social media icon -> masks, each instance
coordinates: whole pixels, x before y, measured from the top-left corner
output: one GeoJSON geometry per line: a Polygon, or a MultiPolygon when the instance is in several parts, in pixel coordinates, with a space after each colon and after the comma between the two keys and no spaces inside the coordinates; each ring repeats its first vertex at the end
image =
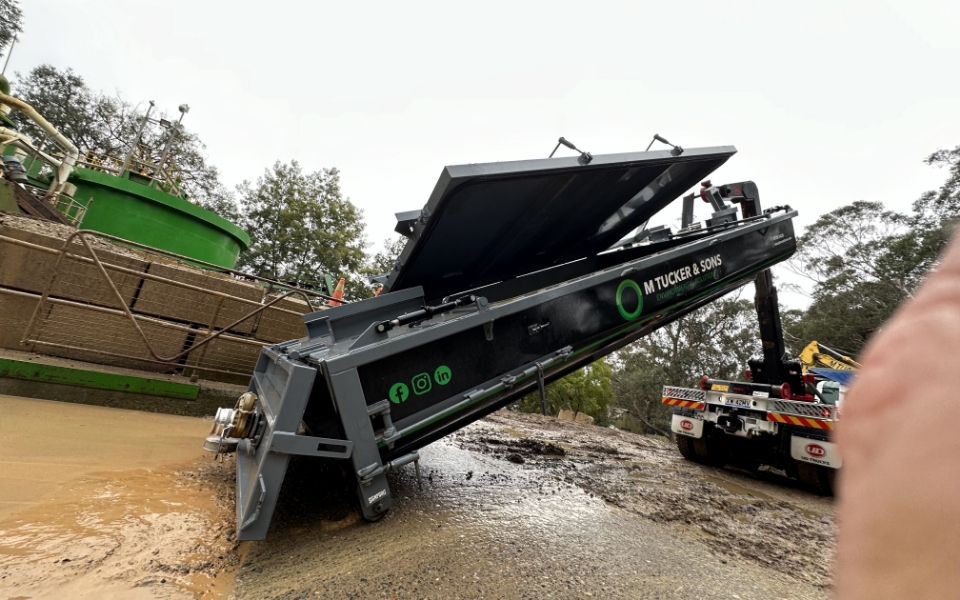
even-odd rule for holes
{"type": "Polygon", "coordinates": [[[447,366],[441,365],[435,370],[434,375],[434,381],[439,385],[445,385],[450,382],[452,376],[452,372],[447,366]]]}
{"type": "Polygon", "coordinates": [[[428,373],[422,373],[415,376],[412,381],[414,395],[421,395],[429,392],[432,388],[432,384],[430,376],[428,373]]]}
{"type": "Polygon", "coordinates": [[[404,402],[409,396],[409,389],[405,383],[398,382],[391,387],[388,394],[390,401],[396,404],[404,402]]]}

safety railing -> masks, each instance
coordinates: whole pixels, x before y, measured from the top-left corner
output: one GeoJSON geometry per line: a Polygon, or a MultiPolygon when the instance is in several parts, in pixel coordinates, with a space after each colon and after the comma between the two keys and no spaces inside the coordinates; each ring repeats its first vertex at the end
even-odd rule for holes
{"type": "Polygon", "coordinates": [[[29,185],[24,185],[25,189],[30,192],[37,198],[42,201],[50,202],[63,216],[67,222],[74,226],[79,226],[82,222],[88,206],[63,193],[58,194],[52,199],[49,198],[50,194],[49,190],[29,185]]]}
{"type": "Polygon", "coordinates": [[[123,176],[124,167],[126,163],[126,171],[148,179],[150,187],[156,187],[161,190],[179,197],[183,197],[184,193],[182,186],[183,172],[170,155],[165,156],[162,164],[157,164],[158,158],[154,158],[151,148],[142,143],[137,144],[127,164],[123,159],[103,153],[88,150],[79,156],[77,164],[85,168],[117,176],[123,176]]]}

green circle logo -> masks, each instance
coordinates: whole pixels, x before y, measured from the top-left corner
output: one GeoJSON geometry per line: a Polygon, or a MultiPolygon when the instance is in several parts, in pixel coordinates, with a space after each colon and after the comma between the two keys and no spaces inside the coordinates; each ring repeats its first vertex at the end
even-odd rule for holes
{"type": "Polygon", "coordinates": [[[407,385],[401,382],[397,382],[389,389],[389,397],[390,401],[396,404],[404,402],[409,396],[409,389],[407,385]]]}
{"type": "Polygon", "coordinates": [[[441,365],[435,370],[434,375],[434,381],[439,385],[445,385],[450,382],[452,377],[452,373],[450,369],[445,365],[441,365]]]}
{"type": "Polygon", "coordinates": [[[643,305],[643,296],[639,285],[634,281],[630,279],[625,279],[618,287],[616,294],[616,302],[618,310],[621,315],[625,320],[630,321],[637,319],[642,311],[643,305]],[[637,308],[633,311],[628,311],[623,305],[622,298],[624,290],[629,288],[635,291],[637,298],[637,308]]]}

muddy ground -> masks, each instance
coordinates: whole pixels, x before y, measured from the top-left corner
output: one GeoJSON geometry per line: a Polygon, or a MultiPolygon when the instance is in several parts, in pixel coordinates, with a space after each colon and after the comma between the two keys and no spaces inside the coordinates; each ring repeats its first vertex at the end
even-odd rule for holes
{"type": "Polygon", "coordinates": [[[687,463],[667,441],[532,415],[502,411],[422,450],[423,491],[418,491],[412,465],[390,476],[395,505],[381,523],[366,524],[356,515],[351,491],[332,473],[318,472],[311,460],[295,461],[287,478],[268,540],[249,545],[234,591],[238,599],[382,598],[827,598],[834,530],[832,501],[801,491],[773,472],[752,476],[687,463]]]}
{"type": "Polygon", "coordinates": [[[676,525],[685,532],[692,527],[718,556],[736,555],[822,588],[829,584],[832,552],[835,537],[833,500],[808,493],[778,471],[763,470],[757,473],[706,467],[682,460],[673,444],[662,438],[652,438],[615,430],[569,424],[532,415],[502,412],[487,419],[508,435],[484,435],[478,431],[464,431],[458,435],[461,445],[518,462],[517,455],[557,476],[601,497],[608,503],[655,522],[676,525]],[[564,450],[566,461],[549,460],[558,446],[564,450]]]}
{"type": "Polygon", "coordinates": [[[198,450],[210,423],[199,419],[0,397],[0,600],[39,598],[230,598],[245,599],[370,598],[757,598],[827,598],[834,531],[832,501],[803,492],[772,472],[754,476],[687,463],[665,440],[503,410],[422,450],[423,490],[418,489],[412,464],[390,475],[395,505],[381,522],[369,525],[357,516],[353,493],[338,472],[319,460],[293,459],[267,541],[237,544],[234,540],[233,461],[215,462],[198,450]]]}

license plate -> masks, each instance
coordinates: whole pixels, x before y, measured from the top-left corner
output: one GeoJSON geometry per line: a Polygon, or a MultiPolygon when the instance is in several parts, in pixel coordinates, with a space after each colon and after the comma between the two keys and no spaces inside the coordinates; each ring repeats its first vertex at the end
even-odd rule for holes
{"type": "Polygon", "coordinates": [[[749,399],[736,397],[724,397],[724,404],[728,406],[735,406],[748,408],[751,406],[751,402],[749,399]]]}

